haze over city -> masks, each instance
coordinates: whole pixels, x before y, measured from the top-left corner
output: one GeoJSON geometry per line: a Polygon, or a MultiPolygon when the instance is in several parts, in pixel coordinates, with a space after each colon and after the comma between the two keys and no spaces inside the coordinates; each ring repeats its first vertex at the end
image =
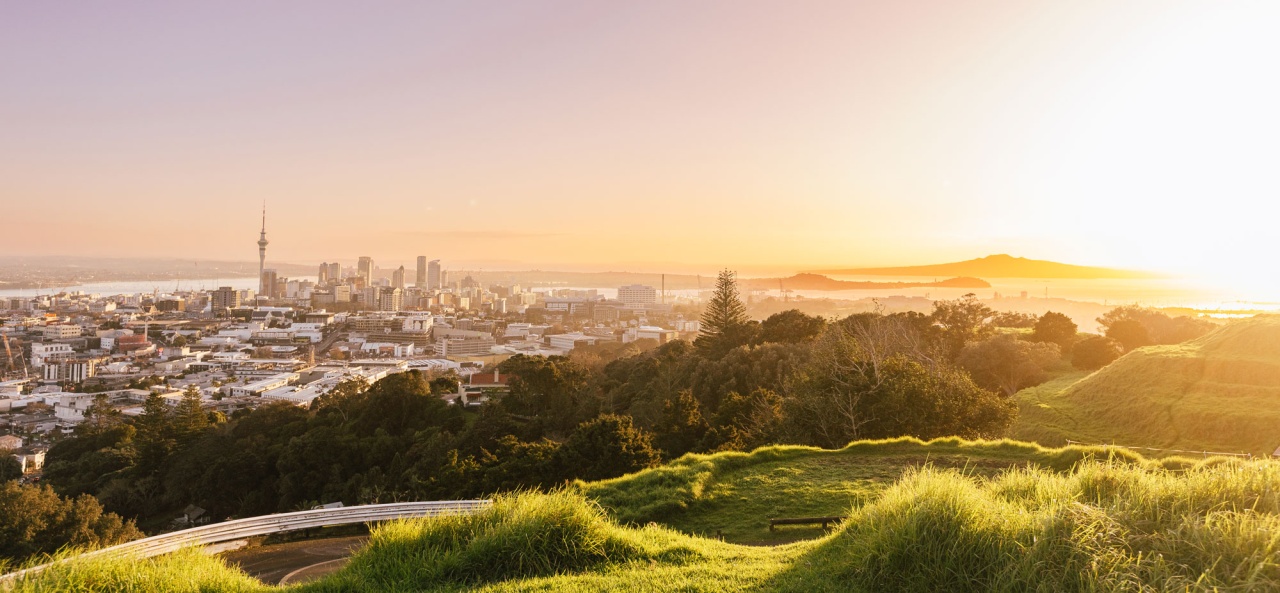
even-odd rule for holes
{"type": "Polygon", "coordinates": [[[266,200],[276,261],[306,264],[364,255],[409,265],[417,253],[489,266],[651,271],[731,267],[780,270],[936,263],[1007,252],[1042,259],[1169,272],[1250,288],[1280,284],[1257,257],[1272,250],[1269,230],[1276,211],[1280,86],[1280,41],[1272,27],[1280,7],[1272,3],[1132,2],[1023,3],[699,2],[381,3],[377,7],[329,1],[292,3],[116,3],[78,6],[13,2],[0,5],[0,71],[6,90],[0,102],[0,189],[8,220],[56,221],[57,234],[42,224],[7,225],[0,242],[3,254],[155,256],[250,261],[260,205],[266,200]]]}
{"type": "Polygon", "coordinates": [[[1280,268],[1274,261],[1280,200],[1280,3],[1273,0],[487,0],[0,2],[0,590],[6,593],[687,591],[693,593],[1280,591],[1280,268]]]}

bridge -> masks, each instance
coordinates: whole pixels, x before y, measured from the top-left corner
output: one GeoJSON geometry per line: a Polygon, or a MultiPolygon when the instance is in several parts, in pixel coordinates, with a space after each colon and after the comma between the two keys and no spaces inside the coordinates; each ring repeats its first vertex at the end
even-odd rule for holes
{"type": "Polygon", "coordinates": [[[32,576],[59,563],[106,555],[122,555],[138,558],[146,558],[166,554],[186,547],[200,546],[321,527],[378,522],[399,519],[470,514],[484,509],[491,505],[491,500],[460,500],[394,503],[318,509],[253,517],[222,522],[149,537],[81,554],[69,559],[36,566],[0,576],[0,590],[25,577],[32,576]]]}

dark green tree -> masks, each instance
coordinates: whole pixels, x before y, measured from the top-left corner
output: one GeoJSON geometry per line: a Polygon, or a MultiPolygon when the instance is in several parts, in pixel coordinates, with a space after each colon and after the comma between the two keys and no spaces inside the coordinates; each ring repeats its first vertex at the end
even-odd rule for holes
{"type": "Polygon", "coordinates": [[[144,402],[142,413],[135,420],[136,435],[135,439],[139,456],[138,465],[146,472],[155,471],[172,451],[175,446],[172,427],[172,415],[166,400],[157,393],[151,392],[144,402]]]}
{"type": "Polygon", "coordinates": [[[176,440],[185,443],[199,436],[210,424],[208,416],[202,408],[202,403],[200,391],[195,385],[190,385],[185,390],[174,411],[172,421],[173,433],[176,440]]]}
{"type": "Polygon", "coordinates": [[[0,449],[0,483],[16,480],[23,477],[22,465],[13,454],[13,452],[5,449],[0,449]]]}
{"type": "Polygon", "coordinates": [[[603,415],[580,425],[570,436],[557,452],[557,461],[567,474],[588,481],[611,478],[655,466],[661,461],[658,452],[653,448],[651,435],[634,426],[629,416],[603,415]]]}
{"type": "Polygon", "coordinates": [[[120,425],[123,421],[123,413],[111,405],[108,396],[103,393],[99,393],[94,396],[93,401],[85,412],[85,420],[76,427],[77,431],[92,434],[99,434],[120,425]]]}
{"type": "Polygon", "coordinates": [[[747,343],[750,338],[751,321],[747,313],[745,305],[740,298],[736,280],[736,273],[726,269],[719,273],[715,288],[701,318],[700,336],[694,341],[700,353],[711,358],[718,358],[737,346],[747,343]]]}
{"type": "Polygon", "coordinates": [[[808,315],[796,309],[792,309],[772,315],[761,322],[761,330],[758,340],[762,342],[789,343],[805,343],[814,340],[822,331],[826,324],[825,320],[820,317],[808,315]]]}

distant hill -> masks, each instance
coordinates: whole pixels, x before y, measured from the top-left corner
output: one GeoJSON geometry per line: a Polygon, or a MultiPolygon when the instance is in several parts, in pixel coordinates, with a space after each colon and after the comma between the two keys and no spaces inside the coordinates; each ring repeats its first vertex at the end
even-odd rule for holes
{"type": "Polygon", "coordinates": [[[1280,446],[1280,316],[1268,315],[1233,322],[1197,339],[1180,345],[1147,347],[1135,350],[1095,373],[1019,392],[1021,415],[1011,434],[1012,438],[1036,440],[1049,445],[1068,439],[1092,443],[1103,442],[1132,446],[1234,453],[1270,454],[1280,446]]]}
{"type": "Polygon", "coordinates": [[[846,281],[836,280],[822,275],[810,273],[802,273],[786,278],[754,278],[740,280],[748,288],[753,289],[776,290],[780,287],[793,290],[817,290],[822,291],[853,290],[894,289],[928,287],[965,288],[991,288],[990,283],[979,278],[965,277],[950,278],[946,280],[930,282],[890,282],[846,281]]]}
{"type": "Polygon", "coordinates": [[[1157,278],[1161,276],[1146,272],[1074,265],[1042,260],[1035,260],[1002,254],[964,261],[942,264],[898,267],[861,268],[813,271],[817,274],[842,275],[909,276],[968,276],[986,278],[1094,279],[1142,279],[1157,278]]]}

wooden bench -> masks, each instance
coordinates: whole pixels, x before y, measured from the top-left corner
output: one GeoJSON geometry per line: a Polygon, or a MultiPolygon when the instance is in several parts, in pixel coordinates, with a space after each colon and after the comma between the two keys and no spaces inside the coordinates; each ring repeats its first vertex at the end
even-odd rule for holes
{"type": "Polygon", "coordinates": [[[848,518],[845,516],[829,516],[825,517],[780,518],[771,518],[769,528],[771,532],[775,530],[776,526],[783,525],[808,525],[821,524],[823,529],[827,529],[829,525],[843,521],[848,518]]]}

